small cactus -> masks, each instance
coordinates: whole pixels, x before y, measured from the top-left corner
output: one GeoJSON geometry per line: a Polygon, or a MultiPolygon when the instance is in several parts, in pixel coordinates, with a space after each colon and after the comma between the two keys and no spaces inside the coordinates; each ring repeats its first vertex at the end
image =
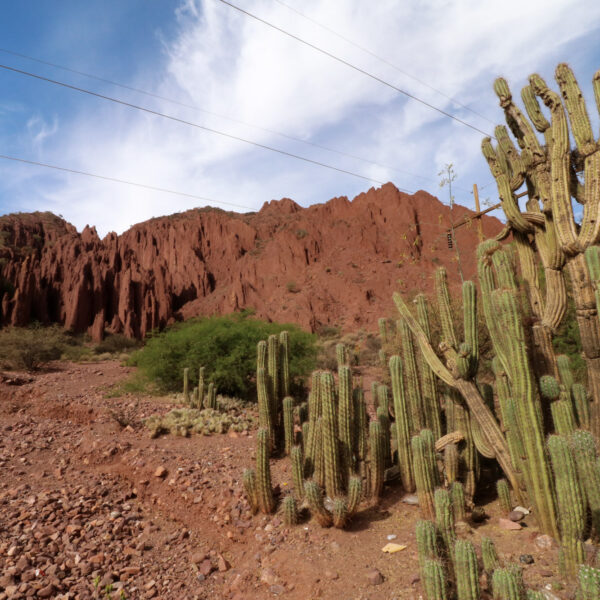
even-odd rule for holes
{"type": "Polygon", "coordinates": [[[322,527],[329,527],[334,523],[330,512],[325,509],[323,498],[323,494],[321,489],[316,482],[310,481],[306,481],[304,487],[304,491],[311,513],[317,520],[322,527]]]}
{"type": "Polygon", "coordinates": [[[293,495],[287,495],[283,500],[282,504],[281,509],[283,516],[283,521],[286,526],[292,526],[297,525],[299,519],[298,514],[298,509],[297,505],[296,500],[293,495]]]}
{"type": "Polygon", "coordinates": [[[560,392],[560,387],[558,381],[553,377],[549,375],[543,375],[540,379],[540,391],[542,396],[546,399],[552,401],[558,399],[560,392]]]}
{"type": "Polygon", "coordinates": [[[492,581],[493,596],[494,600],[522,600],[525,592],[522,580],[522,572],[519,578],[519,570],[506,568],[498,568],[493,572],[492,581]]]}
{"type": "Polygon", "coordinates": [[[256,480],[256,474],[254,470],[250,469],[245,469],[243,473],[243,483],[249,504],[253,514],[255,514],[258,510],[258,502],[256,480]]]}
{"type": "Polygon", "coordinates": [[[275,501],[273,497],[269,459],[270,450],[269,447],[270,442],[268,429],[259,429],[257,433],[257,450],[256,455],[257,465],[256,469],[257,479],[257,503],[259,508],[263,513],[268,514],[272,513],[275,507],[275,501]]]}
{"type": "Polygon", "coordinates": [[[424,567],[427,560],[439,558],[439,554],[436,529],[434,523],[428,520],[419,520],[416,524],[416,538],[421,577],[424,578],[424,567]]]}
{"type": "Polygon", "coordinates": [[[484,536],[481,542],[481,546],[482,560],[484,569],[490,576],[500,565],[496,549],[492,539],[484,536]]]}
{"type": "Polygon", "coordinates": [[[345,498],[339,497],[333,500],[332,516],[333,522],[334,527],[339,528],[344,528],[348,520],[349,516],[348,504],[345,498]]]}

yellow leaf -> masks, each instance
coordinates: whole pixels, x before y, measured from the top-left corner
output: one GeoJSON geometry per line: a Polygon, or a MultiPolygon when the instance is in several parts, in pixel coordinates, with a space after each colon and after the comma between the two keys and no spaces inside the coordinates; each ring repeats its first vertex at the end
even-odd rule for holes
{"type": "Polygon", "coordinates": [[[387,553],[395,553],[404,550],[408,546],[394,543],[388,543],[382,548],[382,552],[387,553]]]}

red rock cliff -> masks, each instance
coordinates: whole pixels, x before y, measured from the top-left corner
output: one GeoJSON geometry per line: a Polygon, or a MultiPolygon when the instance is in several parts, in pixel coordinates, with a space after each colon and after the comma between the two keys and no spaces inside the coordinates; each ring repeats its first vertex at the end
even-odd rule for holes
{"type": "MultiPolygon", "coordinates": [[[[407,196],[390,183],[357,196],[351,203],[345,196],[303,209],[289,199],[269,202],[257,213],[239,214],[206,208],[155,219],[136,225],[120,236],[111,233],[101,240],[94,229],[87,227],[80,233],[71,225],[49,213],[16,214],[0,217],[1,324],[24,325],[31,321],[57,322],[77,332],[87,331],[97,340],[107,331],[139,337],[176,319],[254,308],[258,317],[283,322],[294,322],[311,331],[332,324],[347,331],[364,327],[375,328],[378,316],[396,316],[391,298],[393,291],[431,291],[434,267],[445,265],[453,282],[458,280],[456,253],[447,246],[450,209],[424,191],[407,196]]],[[[475,274],[476,225],[462,227],[456,232],[463,271],[467,279],[475,274]]],[[[497,234],[502,226],[495,218],[482,218],[486,236],[497,234]]],[[[455,222],[471,213],[466,208],[455,206],[453,216],[455,222]]]]}

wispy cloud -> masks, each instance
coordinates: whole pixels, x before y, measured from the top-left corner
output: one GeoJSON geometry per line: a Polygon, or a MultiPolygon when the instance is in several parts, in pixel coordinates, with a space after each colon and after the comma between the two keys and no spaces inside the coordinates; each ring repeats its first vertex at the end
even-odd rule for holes
{"type": "MultiPolygon", "coordinates": [[[[453,162],[458,173],[457,201],[467,201],[473,181],[483,185],[491,179],[479,150],[482,136],[242,15],[219,2],[185,0],[174,11],[175,33],[156,35],[163,50],[163,64],[140,65],[138,77],[132,85],[264,128],[256,129],[193,110],[107,88],[111,93],[159,110],[383,180],[392,180],[400,187],[438,192],[437,173],[444,163],[453,162]],[[275,130],[341,150],[396,169],[375,166],[279,137],[263,129],[275,130]]],[[[473,0],[408,3],[401,0],[362,1],[286,0],[292,5],[459,100],[494,121],[503,119],[490,85],[496,75],[505,75],[518,91],[529,73],[537,70],[550,81],[555,64],[575,54],[577,73],[593,109],[590,84],[596,57],[576,50],[579,41],[600,28],[600,5],[581,0],[480,2],[473,0]]],[[[289,196],[306,205],[343,194],[352,196],[370,186],[364,181],[315,167],[195,129],[89,98],[82,98],[76,116],[60,116],[60,131],[51,113],[29,117],[31,151],[40,151],[48,162],[259,208],[268,199],[289,196]]],[[[30,200],[35,189],[37,206],[62,213],[78,226],[95,223],[101,232],[120,231],[134,223],[153,216],[190,208],[198,202],[71,176],[55,175],[23,181],[20,169],[17,195],[30,200]]],[[[307,21],[272,0],[238,0],[243,7],[470,122],[485,131],[493,132],[493,124],[480,118],[307,21]]],[[[88,70],[102,75],[104,65],[91,63],[88,70]]],[[[485,194],[495,194],[494,185],[485,194]]]]}

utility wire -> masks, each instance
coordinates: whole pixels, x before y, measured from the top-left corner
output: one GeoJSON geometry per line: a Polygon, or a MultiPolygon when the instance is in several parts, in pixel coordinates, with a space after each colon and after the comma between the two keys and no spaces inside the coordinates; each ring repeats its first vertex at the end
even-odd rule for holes
{"type": "Polygon", "coordinates": [[[286,35],[297,41],[362,74],[418,102],[443,115],[487,137],[494,138],[496,137],[463,120],[398,87],[375,75],[313,44],[250,12],[237,6],[226,0],[217,0],[222,3],[286,35]]]}
{"type": "Polygon", "coordinates": [[[73,169],[15,157],[0,154],[0,159],[3,159],[31,165],[44,167],[69,173],[91,177],[98,179],[119,183],[151,190],[159,192],[182,196],[216,204],[221,204],[255,211],[255,208],[244,205],[223,201],[218,201],[205,197],[187,193],[130,181],[73,169]]]}
{"type": "Polygon", "coordinates": [[[495,122],[452,97],[415,76],[407,72],[388,60],[359,44],[321,23],[281,0],[273,0],[277,3],[292,11],[308,21],[314,24],[365,53],[375,58],[398,72],[446,98],[456,105],[468,111],[495,126],[495,122]]]}
{"type": "Polygon", "coordinates": [[[438,181],[434,178],[420,175],[388,165],[385,165],[363,157],[326,146],[318,143],[303,139],[265,127],[249,123],[239,119],[204,109],[195,105],[189,104],[138,88],[120,83],[85,72],[17,52],[4,48],[0,48],[0,52],[13,56],[48,66],[105,83],[166,102],[223,119],[290,140],[343,156],[409,176],[425,181],[438,181]]]}
{"type": "MultiPolygon", "coordinates": [[[[368,181],[383,185],[385,182],[344,169],[276,148],[237,136],[212,128],[144,107],[82,88],[9,66],[0,64],[0,68],[16,73],[50,83],[106,100],[183,124],[187,125],[231,139],[274,152],[312,164],[342,173],[368,181]]],[[[404,189],[397,188],[407,193],[411,193],[404,189]]]]}

